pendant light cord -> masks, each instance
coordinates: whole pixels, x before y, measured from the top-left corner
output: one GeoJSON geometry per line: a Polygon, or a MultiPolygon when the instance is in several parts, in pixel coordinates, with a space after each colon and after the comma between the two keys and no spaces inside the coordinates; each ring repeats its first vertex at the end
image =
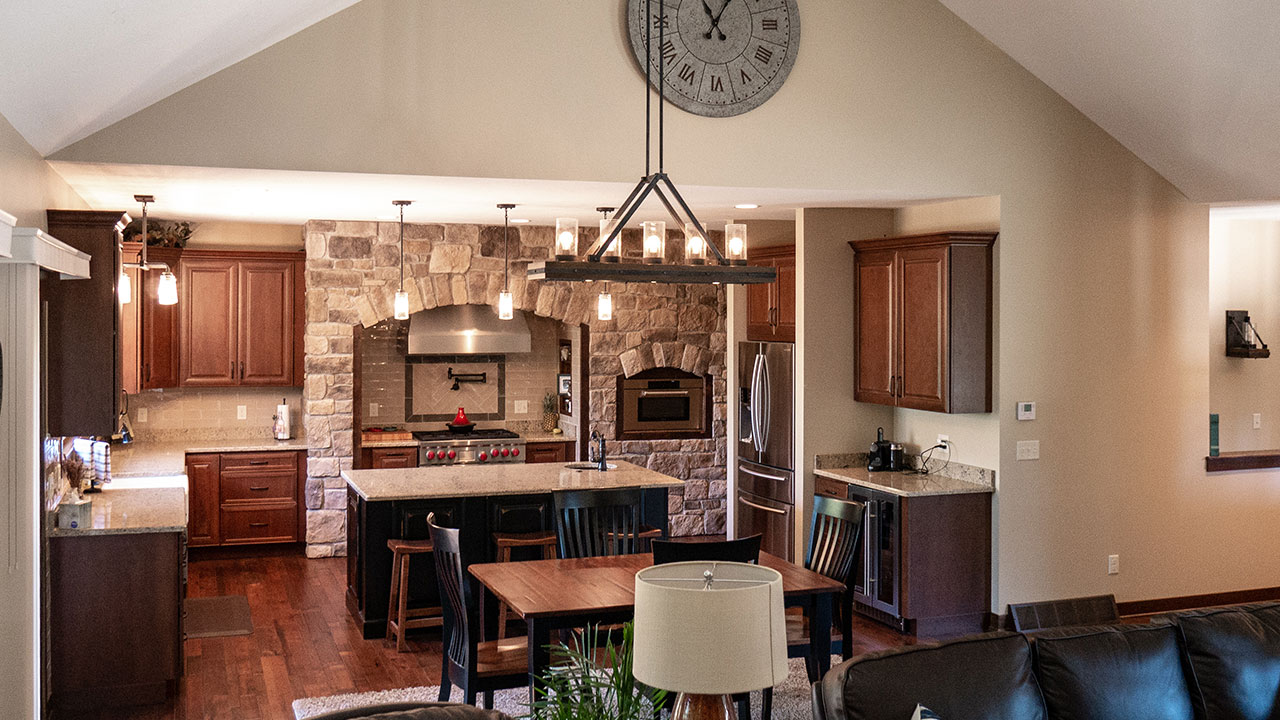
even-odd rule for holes
{"type": "Polygon", "coordinates": [[[399,290],[403,293],[404,271],[404,245],[403,241],[404,205],[399,205],[399,234],[400,256],[400,279],[399,290]]]}
{"type": "Polygon", "coordinates": [[[509,274],[509,209],[504,207],[504,292],[508,292],[509,274]]]}
{"type": "Polygon", "coordinates": [[[148,263],[148,225],[147,200],[142,200],[142,240],[141,263],[141,269],[146,271],[148,263]]]}

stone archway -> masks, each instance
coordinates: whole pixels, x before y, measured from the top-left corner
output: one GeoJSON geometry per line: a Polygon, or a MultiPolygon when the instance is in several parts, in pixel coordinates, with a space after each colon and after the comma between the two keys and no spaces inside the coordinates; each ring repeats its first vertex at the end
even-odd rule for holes
{"type": "MultiPolygon", "coordinates": [[[[527,263],[550,258],[554,229],[541,226],[511,228],[510,288],[515,308],[570,325],[585,325],[590,335],[588,423],[610,437],[614,436],[616,378],[656,367],[674,367],[699,375],[713,375],[713,437],[705,440],[624,441],[618,449],[622,458],[687,480],[684,494],[672,493],[669,507],[674,535],[724,532],[726,444],[725,296],[720,287],[637,284],[613,284],[614,320],[598,321],[595,313],[596,285],[526,281],[527,263]]],[[[352,466],[354,361],[352,329],[356,325],[369,327],[390,318],[400,277],[397,223],[311,221],[306,224],[306,301],[304,423],[309,448],[307,488],[307,555],[313,557],[345,554],[345,484],[339,474],[352,466]]],[[[503,283],[503,230],[502,226],[405,224],[405,290],[409,295],[411,312],[458,304],[496,305],[503,283]]],[[[624,253],[639,255],[639,233],[625,233],[624,253]]],[[[595,229],[584,229],[583,242],[594,240],[595,229]]]]}

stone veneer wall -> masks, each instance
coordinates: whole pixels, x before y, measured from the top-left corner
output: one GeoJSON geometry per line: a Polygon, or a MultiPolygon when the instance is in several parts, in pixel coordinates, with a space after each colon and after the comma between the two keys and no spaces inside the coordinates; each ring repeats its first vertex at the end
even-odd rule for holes
{"type": "MultiPolygon", "coordinates": [[[[595,317],[599,284],[527,282],[527,263],[550,258],[554,231],[550,226],[511,227],[510,287],[516,308],[573,325],[586,323],[590,332],[590,425],[612,439],[616,414],[616,376],[664,366],[713,376],[713,438],[705,440],[687,440],[610,442],[613,456],[684,479],[685,490],[670,496],[671,531],[676,535],[725,532],[726,309],[723,288],[712,286],[613,283],[614,320],[601,322],[595,317]]],[[[397,223],[315,221],[306,223],[306,299],[304,424],[309,444],[306,541],[309,558],[345,554],[345,486],[339,471],[351,468],[353,433],[353,325],[369,327],[392,316],[392,303],[400,278],[397,223]]],[[[455,304],[495,304],[503,285],[503,230],[502,226],[405,224],[405,289],[409,294],[411,312],[455,304]]],[[[625,231],[622,250],[627,257],[640,257],[639,231],[625,231]]],[[[672,230],[666,246],[675,261],[682,235],[672,230]]],[[[582,248],[595,239],[595,228],[582,229],[582,248]]]]}

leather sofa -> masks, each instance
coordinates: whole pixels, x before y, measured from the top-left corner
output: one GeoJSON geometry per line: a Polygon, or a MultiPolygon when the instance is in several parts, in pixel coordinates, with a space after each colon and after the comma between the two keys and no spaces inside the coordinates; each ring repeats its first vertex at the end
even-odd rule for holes
{"type": "Polygon", "coordinates": [[[856,658],[836,666],[812,687],[814,720],[909,720],[919,703],[946,720],[1202,720],[1273,720],[1280,717],[1280,602],[1179,613],[1144,625],[1117,625],[1056,629],[1029,636],[1006,632],[975,636],[934,645],[907,647],[856,658]]]}

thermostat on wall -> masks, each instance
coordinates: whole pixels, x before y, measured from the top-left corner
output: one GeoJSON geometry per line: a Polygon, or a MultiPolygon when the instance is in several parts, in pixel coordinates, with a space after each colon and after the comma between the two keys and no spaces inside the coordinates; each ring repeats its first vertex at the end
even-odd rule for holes
{"type": "Polygon", "coordinates": [[[1025,421],[1034,420],[1036,416],[1036,402],[1018,402],[1016,416],[1018,421],[1025,421]]]}

